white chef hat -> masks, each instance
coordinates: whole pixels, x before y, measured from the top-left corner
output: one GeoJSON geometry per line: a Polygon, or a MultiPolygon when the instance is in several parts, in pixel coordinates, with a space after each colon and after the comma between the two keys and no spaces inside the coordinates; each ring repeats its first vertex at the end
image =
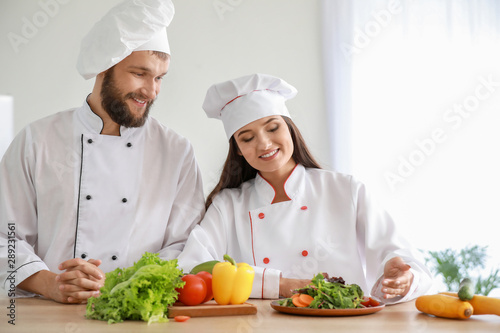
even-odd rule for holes
{"type": "Polygon", "coordinates": [[[94,26],[82,41],[81,48],[77,63],[77,68],[80,74],[86,79],[92,78],[120,62],[134,51],[146,50],[159,51],[170,54],[170,50],[166,32],[166,28],[172,20],[175,10],[171,0],[125,0],[113,8],[98,22],[94,26]]]}
{"type": "Polygon", "coordinates": [[[280,115],[290,117],[285,101],[294,97],[297,93],[296,88],[279,78],[264,74],[252,74],[212,85],[208,90],[203,104],[203,108],[209,118],[213,118],[220,119],[223,123],[228,140],[238,130],[244,126],[256,120],[273,115],[280,115]]]}

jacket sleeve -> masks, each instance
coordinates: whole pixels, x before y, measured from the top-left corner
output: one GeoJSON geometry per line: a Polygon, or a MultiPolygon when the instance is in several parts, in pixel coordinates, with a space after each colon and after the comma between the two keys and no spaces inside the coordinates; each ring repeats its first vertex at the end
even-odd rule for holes
{"type": "Polygon", "coordinates": [[[413,282],[409,292],[405,297],[397,297],[383,301],[389,303],[394,303],[408,301],[417,297],[427,292],[432,285],[432,275],[424,264],[422,256],[402,235],[398,233],[395,223],[388,213],[379,207],[376,202],[366,190],[364,185],[352,180],[351,187],[354,203],[357,209],[357,232],[358,244],[360,255],[364,258],[366,265],[366,280],[369,287],[371,286],[371,295],[377,297],[382,298],[383,293],[381,291],[382,287],[381,283],[384,271],[384,267],[387,261],[394,257],[399,256],[409,265],[414,276],[413,282]]]}
{"type": "Polygon", "coordinates": [[[208,209],[203,219],[200,224],[195,226],[191,232],[183,250],[178,258],[178,265],[185,272],[189,272],[195,266],[200,263],[213,260],[220,260],[227,251],[227,232],[223,217],[219,209],[218,210],[214,202],[208,209]]]}
{"type": "Polygon", "coordinates": [[[255,273],[253,284],[252,291],[250,298],[277,299],[279,298],[279,285],[282,272],[276,269],[266,268],[257,266],[253,266],[255,273]]]}
{"type": "Polygon", "coordinates": [[[205,210],[205,205],[201,172],[197,163],[192,146],[189,143],[185,151],[186,155],[181,157],[182,162],[180,166],[180,170],[178,179],[172,179],[172,183],[176,183],[176,190],[168,220],[163,248],[159,252],[160,257],[164,259],[172,259],[177,258],[183,249],[191,231],[203,217],[205,210]]]}
{"type": "Polygon", "coordinates": [[[37,239],[37,222],[36,193],[34,185],[35,156],[29,126],[16,136],[0,163],[0,280],[1,286],[9,297],[31,295],[17,288],[18,284],[33,274],[41,270],[48,270],[47,266],[35,253],[34,249],[37,239]]]}

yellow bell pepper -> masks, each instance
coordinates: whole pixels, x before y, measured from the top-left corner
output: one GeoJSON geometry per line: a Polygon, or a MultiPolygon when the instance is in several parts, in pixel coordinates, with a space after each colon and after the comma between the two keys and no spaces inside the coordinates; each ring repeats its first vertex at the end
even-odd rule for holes
{"type": "Polygon", "coordinates": [[[224,257],[225,262],[218,263],[213,267],[212,276],[212,289],[215,301],[220,305],[235,304],[242,304],[247,301],[251,294],[253,281],[255,273],[252,267],[245,263],[236,263],[231,257],[226,254],[224,257]]]}

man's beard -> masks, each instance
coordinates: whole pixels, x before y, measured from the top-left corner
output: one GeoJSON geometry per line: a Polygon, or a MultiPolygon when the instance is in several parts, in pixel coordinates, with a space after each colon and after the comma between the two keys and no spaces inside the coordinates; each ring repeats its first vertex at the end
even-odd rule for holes
{"type": "Polygon", "coordinates": [[[139,127],[143,126],[148,116],[150,108],[155,100],[148,101],[143,114],[139,119],[133,115],[129,107],[126,103],[126,100],[130,98],[136,98],[142,100],[146,99],[142,96],[135,93],[129,93],[122,97],[122,93],[116,86],[112,67],[105,74],[103,80],[101,91],[101,105],[113,121],[119,125],[126,127],[139,127]]]}

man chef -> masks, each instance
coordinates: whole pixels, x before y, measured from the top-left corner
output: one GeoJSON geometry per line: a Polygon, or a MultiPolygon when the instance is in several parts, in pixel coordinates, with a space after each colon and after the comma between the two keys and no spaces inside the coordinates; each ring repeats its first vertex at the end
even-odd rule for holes
{"type": "Polygon", "coordinates": [[[122,2],[108,12],[91,30],[82,42],[77,67],[84,79],[96,78],[94,88],[80,107],[60,112],[30,124],[17,135],[0,164],[0,283],[9,296],[38,294],[62,303],[79,303],[97,294],[104,281],[104,272],[131,265],[146,252],[159,252],[162,259],[174,259],[180,253],[191,230],[205,213],[201,174],[190,142],[147,115],[160,90],[161,82],[169,67],[170,53],[166,30],[175,12],[171,0],[137,0],[122,2]]]}

